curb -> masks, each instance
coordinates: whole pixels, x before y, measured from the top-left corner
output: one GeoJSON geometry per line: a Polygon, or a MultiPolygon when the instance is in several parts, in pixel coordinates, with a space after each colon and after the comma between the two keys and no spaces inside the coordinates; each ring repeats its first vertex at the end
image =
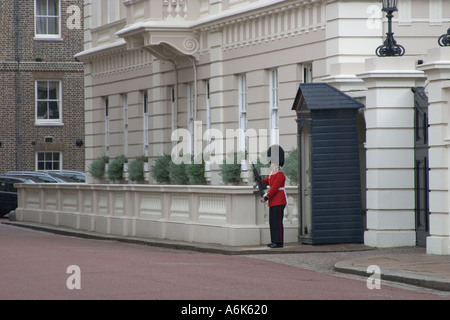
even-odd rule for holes
{"type": "MultiPolygon", "coordinates": [[[[397,271],[385,270],[381,269],[381,280],[385,280],[389,281],[402,283],[436,290],[450,292],[450,281],[445,280],[430,276],[413,274],[411,273],[397,271]]],[[[338,262],[334,265],[334,270],[338,272],[357,275],[365,277],[369,277],[374,274],[367,272],[367,268],[354,266],[351,260],[344,261],[338,262]]]]}
{"type": "Polygon", "coordinates": [[[130,237],[122,237],[106,235],[86,231],[82,231],[57,227],[57,228],[49,226],[18,222],[2,222],[2,224],[9,225],[16,227],[24,228],[56,234],[66,236],[71,236],[81,238],[108,241],[116,241],[126,243],[152,246],[166,248],[182,250],[195,251],[209,253],[234,254],[239,254],[258,253],[251,250],[244,252],[242,250],[234,252],[224,248],[222,249],[216,246],[211,246],[194,243],[192,244],[168,240],[161,241],[154,239],[130,237]]]}
{"type": "Polygon", "coordinates": [[[195,243],[180,241],[163,239],[145,238],[112,235],[100,234],[95,232],[75,230],[75,229],[45,225],[35,223],[12,221],[6,221],[0,223],[11,226],[25,228],[62,235],[90,239],[116,241],[120,242],[145,245],[172,249],[229,255],[243,255],[266,254],[291,254],[314,253],[341,252],[369,251],[375,249],[366,247],[326,247],[305,245],[301,250],[295,244],[286,244],[284,248],[278,249],[272,249],[262,245],[235,247],[226,246],[218,244],[195,243]]]}

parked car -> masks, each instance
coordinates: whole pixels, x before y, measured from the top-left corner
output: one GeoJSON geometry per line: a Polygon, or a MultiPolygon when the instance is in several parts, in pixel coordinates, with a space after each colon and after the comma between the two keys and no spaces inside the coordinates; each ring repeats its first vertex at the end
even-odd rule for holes
{"type": "Polygon", "coordinates": [[[57,174],[61,176],[67,177],[77,182],[84,183],[86,180],[85,176],[85,172],[81,171],[71,170],[55,170],[51,171],[43,171],[50,174],[57,174]]]}
{"type": "Polygon", "coordinates": [[[55,173],[39,171],[11,171],[3,174],[6,175],[19,177],[32,178],[37,179],[42,183],[74,183],[78,182],[68,177],[55,173]]]}
{"type": "Polygon", "coordinates": [[[18,204],[17,195],[17,190],[15,186],[16,184],[25,183],[36,183],[36,180],[32,178],[20,177],[4,175],[0,175],[0,218],[7,214],[11,211],[16,209],[18,204]]]}

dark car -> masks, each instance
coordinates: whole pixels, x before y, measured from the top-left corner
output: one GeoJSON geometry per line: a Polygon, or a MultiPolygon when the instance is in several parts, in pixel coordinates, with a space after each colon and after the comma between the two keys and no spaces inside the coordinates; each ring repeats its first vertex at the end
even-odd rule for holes
{"type": "Polygon", "coordinates": [[[51,175],[57,175],[69,178],[75,182],[83,183],[86,181],[85,172],[81,171],[71,170],[55,170],[51,171],[42,171],[51,175]]]}
{"type": "Polygon", "coordinates": [[[76,183],[77,181],[65,176],[63,176],[57,173],[40,171],[11,171],[3,174],[3,175],[12,176],[22,177],[32,179],[38,179],[40,183],[76,183]]]}
{"type": "Polygon", "coordinates": [[[7,214],[11,211],[16,209],[18,204],[16,184],[25,183],[36,183],[32,178],[18,177],[12,176],[0,175],[0,217],[1,217],[7,214]]]}

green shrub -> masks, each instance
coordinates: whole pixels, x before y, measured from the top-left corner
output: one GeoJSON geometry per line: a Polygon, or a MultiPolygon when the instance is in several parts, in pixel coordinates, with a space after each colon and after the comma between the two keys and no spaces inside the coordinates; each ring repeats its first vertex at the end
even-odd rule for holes
{"type": "Polygon", "coordinates": [[[199,185],[204,184],[206,183],[205,174],[205,165],[202,157],[202,162],[197,164],[195,162],[193,157],[191,163],[191,164],[186,165],[186,173],[188,177],[189,183],[189,184],[194,185],[199,185]]]}
{"type": "Polygon", "coordinates": [[[109,158],[106,156],[104,156],[97,159],[92,162],[89,168],[89,172],[92,177],[97,179],[101,179],[105,177],[105,164],[109,162],[109,158]]]}
{"type": "Polygon", "coordinates": [[[235,184],[240,182],[241,180],[241,166],[240,159],[238,159],[238,155],[239,154],[235,153],[231,155],[228,155],[227,160],[224,164],[220,165],[220,175],[222,179],[222,181],[226,184],[235,184]]]}
{"type": "Polygon", "coordinates": [[[181,185],[185,185],[189,183],[189,178],[186,172],[186,167],[188,166],[184,163],[178,164],[173,163],[175,162],[170,161],[169,166],[169,178],[171,183],[174,184],[181,185]]]}
{"type": "Polygon", "coordinates": [[[283,171],[288,179],[290,180],[291,184],[296,185],[298,184],[298,162],[297,149],[293,149],[288,152],[287,153],[285,159],[285,164],[283,168],[283,171]]]}
{"type": "Polygon", "coordinates": [[[170,183],[169,170],[169,166],[172,161],[171,160],[171,156],[169,155],[164,155],[156,158],[154,163],[151,168],[151,174],[154,180],[158,183],[170,183]]]}
{"type": "Polygon", "coordinates": [[[113,160],[109,165],[107,175],[109,180],[115,181],[123,179],[123,172],[124,164],[127,163],[127,158],[123,155],[121,155],[113,160]]]}
{"type": "Polygon", "coordinates": [[[146,162],[146,158],[142,156],[141,156],[130,162],[128,169],[128,175],[130,180],[138,182],[139,181],[143,181],[144,179],[144,163],[146,162]]]}
{"type": "MultiPolygon", "coordinates": [[[[258,161],[254,164],[256,169],[262,178],[266,178],[264,177],[268,175],[264,172],[263,173],[263,169],[270,168],[270,164],[266,162],[268,161],[267,160],[265,154],[264,156],[260,156],[257,160],[258,161]],[[264,162],[266,163],[261,162],[261,157],[264,157],[265,161],[264,162]]],[[[253,177],[253,181],[254,181],[254,177],[253,177]]],[[[253,173],[252,175],[253,176],[253,173]]]]}

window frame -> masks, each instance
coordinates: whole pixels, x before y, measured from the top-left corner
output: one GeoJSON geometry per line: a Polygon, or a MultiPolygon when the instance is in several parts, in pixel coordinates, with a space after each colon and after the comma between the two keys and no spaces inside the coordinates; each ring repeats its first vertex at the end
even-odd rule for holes
{"type": "Polygon", "coordinates": [[[105,156],[109,158],[110,144],[110,127],[109,110],[110,106],[109,105],[109,97],[105,95],[102,99],[104,111],[105,131],[104,130],[105,138],[105,156]]]}
{"type": "Polygon", "coordinates": [[[61,19],[62,21],[61,10],[61,2],[62,1],[58,0],[58,11],[57,16],[49,16],[48,13],[48,0],[44,0],[47,1],[47,15],[38,15],[37,10],[37,2],[41,0],[34,0],[34,34],[35,40],[62,40],[62,29],[61,31],[62,26],[61,19]],[[58,33],[56,34],[49,34],[48,31],[48,20],[47,23],[47,33],[38,33],[37,26],[37,21],[39,17],[43,17],[48,19],[50,17],[57,18],[58,22],[57,21],[58,33]]]}
{"type": "Polygon", "coordinates": [[[187,123],[188,129],[190,136],[189,146],[190,154],[194,156],[194,129],[195,125],[194,112],[195,105],[194,107],[194,83],[188,83],[186,87],[187,89],[187,123]]]}
{"type": "Polygon", "coordinates": [[[269,115],[270,137],[270,144],[273,145],[279,144],[279,88],[279,84],[278,69],[271,69],[269,72],[269,115]]]}
{"type": "MultiPolygon", "coordinates": [[[[246,74],[239,74],[238,77],[238,93],[239,99],[238,103],[239,109],[239,151],[245,155],[248,149],[248,141],[246,136],[248,119],[247,114],[248,105],[247,94],[248,89],[247,84],[247,78],[246,74]]],[[[241,171],[247,171],[247,162],[244,155],[244,159],[241,160],[241,171]]]]}
{"type": "Polygon", "coordinates": [[[62,170],[63,166],[63,153],[59,151],[37,151],[35,154],[35,165],[36,171],[56,170],[62,170]],[[44,161],[44,169],[39,169],[39,163],[40,163],[39,159],[39,155],[42,154],[49,154],[51,153],[52,155],[52,161],[51,159],[52,165],[52,169],[48,169],[46,166],[47,161],[48,162],[45,158],[44,161]],[[58,164],[59,162],[59,168],[56,169],[53,167],[55,162],[53,159],[54,154],[59,154],[59,159],[58,164]]]}
{"type": "Polygon", "coordinates": [[[128,126],[129,122],[129,110],[128,99],[128,95],[129,94],[125,93],[121,95],[123,110],[123,153],[127,158],[128,156],[129,134],[128,126]]]}
{"type": "Polygon", "coordinates": [[[143,113],[142,111],[143,117],[143,148],[144,156],[147,157],[149,156],[149,123],[148,102],[148,91],[142,91],[142,103],[143,113]]]}
{"type": "Polygon", "coordinates": [[[61,80],[45,79],[36,79],[35,82],[35,125],[40,126],[46,126],[63,125],[63,97],[62,82],[61,80]],[[41,101],[56,101],[60,103],[58,103],[59,119],[39,119],[38,115],[39,103],[41,101]],[[47,90],[48,88],[48,83],[53,82],[57,82],[58,86],[57,87],[59,91],[59,99],[53,100],[55,99],[48,99],[46,100],[38,98],[38,93],[39,91],[38,86],[39,82],[47,82],[47,90]]]}

